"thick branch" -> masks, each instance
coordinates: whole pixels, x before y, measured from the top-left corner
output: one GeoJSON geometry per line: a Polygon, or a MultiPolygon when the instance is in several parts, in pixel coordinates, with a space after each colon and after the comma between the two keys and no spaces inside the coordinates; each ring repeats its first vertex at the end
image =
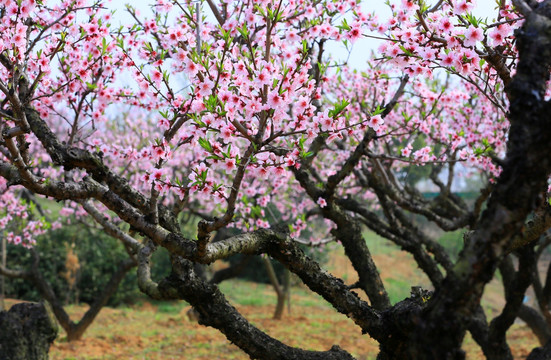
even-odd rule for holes
{"type": "Polygon", "coordinates": [[[540,238],[547,230],[551,228],[551,206],[548,204],[544,204],[543,209],[536,211],[532,219],[526,223],[526,224],[517,235],[513,238],[512,243],[508,251],[511,252],[540,238]]]}
{"type": "Polygon", "coordinates": [[[534,252],[532,248],[525,248],[521,250],[519,261],[519,270],[511,281],[506,283],[504,278],[504,286],[508,289],[506,292],[506,304],[500,315],[493,319],[490,324],[489,341],[494,347],[499,348],[495,350],[492,358],[497,359],[512,359],[512,355],[506,341],[506,333],[514,321],[523,302],[525,293],[532,280],[532,273],[529,269],[535,261],[534,252]]]}
{"type": "Polygon", "coordinates": [[[325,359],[354,359],[351,355],[336,346],[325,352],[309,351],[290,347],[264,333],[252,325],[237,312],[235,308],[228,303],[217,287],[204,282],[194,274],[191,263],[181,259],[173,258],[173,274],[158,286],[162,293],[166,286],[171,294],[173,289],[177,289],[179,296],[189,302],[199,314],[199,323],[214,327],[224,333],[228,339],[248,353],[250,357],[269,360],[274,359],[318,360],[325,359]]]}
{"type": "MultiPolygon", "coordinates": [[[[331,199],[326,206],[320,210],[324,217],[334,222],[338,227],[331,232],[344,246],[346,255],[348,256],[359,277],[359,286],[369,297],[373,305],[377,309],[383,309],[390,306],[390,301],[370,252],[361,233],[361,228],[358,221],[353,219],[348,215],[331,199]]],[[[323,194],[309,177],[307,172],[302,169],[293,169],[296,178],[310,197],[315,201],[323,194]]]]}
{"type": "MultiPolygon", "coordinates": [[[[459,348],[464,334],[464,326],[478,305],[485,285],[491,279],[496,268],[516,234],[520,232],[527,216],[542,202],[551,169],[551,160],[549,156],[551,140],[549,132],[544,130],[549,128],[549,114],[545,112],[546,108],[544,99],[551,62],[551,21],[546,14],[537,14],[535,9],[528,17],[518,35],[519,61],[517,72],[508,89],[510,104],[510,118],[511,127],[508,140],[508,149],[502,172],[480,221],[454,268],[434,295],[424,317],[422,334],[427,339],[437,339],[443,331],[449,331],[445,341],[437,340],[428,343],[440,349],[438,355],[443,358],[459,348]]],[[[547,0],[542,9],[550,5],[547,0]]]]}

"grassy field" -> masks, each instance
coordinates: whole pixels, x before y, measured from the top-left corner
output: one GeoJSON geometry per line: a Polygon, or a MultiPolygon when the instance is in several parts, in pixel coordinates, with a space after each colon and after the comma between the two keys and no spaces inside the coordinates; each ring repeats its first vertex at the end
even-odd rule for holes
{"type": "MultiPolygon", "coordinates": [[[[201,326],[187,318],[188,305],[182,302],[152,302],[143,300],[130,307],[104,308],[81,341],[67,343],[62,333],[50,351],[50,358],[55,360],[106,359],[249,359],[244,353],[226,340],[224,336],[214,329],[201,326]]],[[[292,287],[291,313],[285,313],[283,319],[279,321],[272,319],[276,298],[271,286],[233,279],[222,284],[221,288],[235,307],[254,324],[271,335],[290,345],[313,350],[327,350],[335,343],[350,352],[359,360],[375,359],[377,352],[377,343],[364,334],[346,317],[336,312],[317,295],[302,286],[292,287]]],[[[428,280],[416,267],[410,256],[386,244],[375,237],[370,237],[370,244],[392,301],[396,302],[408,296],[412,285],[428,286],[428,280]]],[[[524,359],[537,342],[531,332],[522,324],[515,324],[509,336],[509,341],[516,359],[524,359]]],[[[340,248],[334,252],[325,268],[351,283],[356,280],[354,272],[340,248]]],[[[494,280],[488,286],[483,305],[488,314],[494,314],[503,307],[502,292],[498,281],[494,280]]],[[[468,337],[464,345],[470,359],[483,359],[479,347],[468,337]]],[[[69,311],[75,318],[85,312],[86,306],[70,306],[69,311]]]]}

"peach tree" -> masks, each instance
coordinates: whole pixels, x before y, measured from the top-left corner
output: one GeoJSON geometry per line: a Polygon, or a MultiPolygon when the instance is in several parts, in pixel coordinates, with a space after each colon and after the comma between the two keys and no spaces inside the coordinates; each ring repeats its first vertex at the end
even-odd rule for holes
{"type": "MultiPolygon", "coordinates": [[[[549,242],[544,236],[551,224],[547,195],[550,170],[549,95],[548,84],[551,61],[551,1],[498,0],[492,20],[474,16],[475,0],[388,2],[389,17],[355,1],[312,0],[198,1],[157,0],[148,12],[128,7],[126,24],[117,25],[108,2],[76,0],[0,0],[0,74],[1,162],[5,237],[29,247],[48,225],[23,219],[27,204],[16,201],[21,189],[66,204],[63,213],[89,217],[126,245],[138,263],[138,286],[154,299],[184,299],[194,306],[201,324],[214,327],[254,359],[352,359],[352,355],[337,346],[322,352],[289,347],[253,326],[227,300],[218,288],[198,275],[195,264],[208,264],[235,254],[265,254],[278,261],[381,345],[379,359],[463,359],[461,345],[468,330],[489,359],[513,358],[505,336],[517,315],[527,320],[544,346],[551,337],[549,307],[551,279],[542,284],[535,265],[549,242]],[[408,251],[431,281],[434,291],[416,289],[408,299],[392,304],[361,230],[366,227],[408,251]],[[298,244],[318,245],[332,241],[343,247],[359,278],[350,285],[326,272],[298,244]],[[364,38],[377,38],[381,45],[362,70],[332,59],[327,49],[336,44],[349,48],[364,38]],[[499,266],[504,279],[506,304],[498,316],[488,321],[479,303],[484,290],[499,266]],[[444,231],[464,230],[464,247],[456,260],[412,219],[422,218],[444,231]],[[459,176],[481,175],[486,183],[473,203],[466,202],[453,191],[459,176]],[[164,279],[152,279],[150,257],[161,246],[171,253],[172,273],[164,279]],[[407,179],[408,170],[423,165],[438,194],[428,199],[407,179]],[[533,284],[538,296],[538,310],[522,305],[526,289],[533,284]],[[185,236],[180,225],[192,216],[201,218],[192,237],[185,236]],[[213,243],[214,234],[230,226],[241,233],[213,243]]],[[[550,346],[534,349],[531,360],[550,356],[550,346]]]]}

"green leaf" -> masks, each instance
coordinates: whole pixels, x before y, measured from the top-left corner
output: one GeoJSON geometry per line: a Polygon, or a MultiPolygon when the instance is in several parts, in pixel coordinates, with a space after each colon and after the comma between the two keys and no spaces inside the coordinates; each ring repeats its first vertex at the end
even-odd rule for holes
{"type": "Polygon", "coordinates": [[[305,136],[301,136],[301,138],[299,140],[298,144],[300,149],[303,150],[304,150],[304,144],[306,140],[306,137],[305,136]]]}
{"type": "Polygon", "coordinates": [[[408,56],[414,56],[416,55],[409,50],[407,49],[402,45],[399,45],[399,47],[403,52],[405,54],[408,56]]]}
{"type": "Polygon", "coordinates": [[[197,141],[199,141],[199,145],[206,150],[206,151],[211,152],[213,151],[212,147],[209,141],[202,137],[197,141]]]}
{"type": "Polygon", "coordinates": [[[302,43],[303,48],[302,51],[304,54],[308,53],[308,42],[305,40],[303,40],[302,43]]]}
{"type": "Polygon", "coordinates": [[[408,115],[405,111],[401,111],[403,112],[401,113],[404,118],[404,120],[406,124],[412,119],[413,115],[409,115],[408,117],[408,115]]]}
{"type": "Polygon", "coordinates": [[[340,103],[337,103],[335,104],[333,109],[329,111],[328,115],[331,117],[335,117],[342,113],[349,103],[347,100],[343,99],[342,99],[340,103]]]}
{"type": "Polygon", "coordinates": [[[241,26],[243,27],[237,28],[238,31],[244,39],[248,39],[249,35],[249,31],[245,23],[241,26]]]}
{"type": "Polygon", "coordinates": [[[102,39],[102,54],[104,54],[107,52],[108,42],[107,44],[107,40],[104,36],[102,39]]]}
{"type": "Polygon", "coordinates": [[[258,11],[263,17],[266,17],[266,14],[263,8],[260,6],[256,4],[254,5],[254,9],[258,11]]]}
{"type": "Polygon", "coordinates": [[[372,112],[371,116],[375,116],[383,113],[385,109],[380,107],[380,105],[377,105],[377,108],[372,112]]]}
{"type": "Polygon", "coordinates": [[[351,29],[351,28],[348,24],[346,19],[343,19],[342,23],[340,23],[342,24],[336,27],[342,30],[350,31],[351,29]]]}

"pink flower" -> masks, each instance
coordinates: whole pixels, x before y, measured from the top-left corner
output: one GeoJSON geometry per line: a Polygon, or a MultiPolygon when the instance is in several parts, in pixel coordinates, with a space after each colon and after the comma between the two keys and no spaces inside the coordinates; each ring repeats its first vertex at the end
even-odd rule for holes
{"type": "Polygon", "coordinates": [[[162,73],[155,69],[153,69],[151,73],[151,78],[157,87],[159,87],[163,77],[162,73]]]}
{"type": "Polygon", "coordinates": [[[319,197],[317,201],[317,204],[322,208],[326,207],[327,205],[327,204],[326,200],[321,197],[319,197]]]}
{"type": "Polygon", "coordinates": [[[161,146],[154,146],[153,149],[152,153],[155,160],[158,160],[165,156],[166,153],[165,152],[164,148],[161,146]]]}
{"type": "Polygon", "coordinates": [[[163,130],[168,130],[170,127],[170,123],[168,119],[162,118],[158,120],[159,127],[163,130]]]}
{"type": "Polygon", "coordinates": [[[502,45],[509,34],[510,32],[510,26],[506,24],[501,24],[493,29],[489,34],[490,42],[491,46],[495,46],[502,45]]]}
{"type": "Polygon", "coordinates": [[[442,57],[442,59],[440,63],[441,66],[445,67],[449,67],[453,66],[455,59],[452,52],[449,53],[442,57]]]}
{"type": "Polygon", "coordinates": [[[231,174],[231,173],[236,167],[236,163],[235,159],[229,158],[225,161],[224,167],[227,174],[231,174]]]}
{"type": "Polygon", "coordinates": [[[8,15],[9,16],[13,16],[17,15],[18,11],[18,7],[17,2],[13,1],[11,5],[8,6],[6,10],[8,15]]]}
{"type": "Polygon", "coordinates": [[[283,102],[281,96],[278,95],[277,91],[273,92],[272,92],[268,95],[268,99],[267,103],[270,108],[275,109],[279,107],[283,102]]]}
{"type": "Polygon", "coordinates": [[[257,76],[256,83],[261,86],[270,84],[271,80],[270,75],[266,68],[264,68],[257,76]]]}
{"type": "Polygon", "coordinates": [[[146,174],[141,175],[140,178],[141,181],[148,183],[150,182],[150,175],[146,173],[146,174]]]}
{"type": "Polygon", "coordinates": [[[211,80],[205,79],[205,81],[197,85],[196,89],[197,93],[204,97],[210,95],[214,86],[214,84],[211,80]]]}
{"type": "Polygon", "coordinates": [[[250,118],[255,114],[261,111],[262,111],[263,107],[260,101],[256,99],[249,101],[246,105],[246,113],[248,118],[250,118]]]}
{"type": "Polygon", "coordinates": [[[275,175],[280,176],[284,175],[285,173],[285,169],[283,167],[279,166],[278,165],[275,169],[275,175]]]}
{"type": "Polygon", "coordinates": [[[296,31],[293,30],[286,33],[286,39],[292,42],[297,41],[301,38],[298,36],[296,31]]]}
{"type": "Polygon", "coordinates": [[[475,46],[478,41],[482,41],[483,39],[483,32],[481,28],[478,28],[471,25],[465,32],[465,38],[463,42],[464,46],[470,47],[471,46],[475,46]]]}
{"type": "Polygon", "coordinates": [[[269,173],[267,169],[264,167],[260,167],[257,172],[257,173],[259,177],[264,179],[268,177],[269,173]]]}
{"type": "Polygon", "coordinates": [[[176,187],[175,191],[181,201],[186,197],[188,189],[187,189],[183,187],[176,187]]]}
{"type": "Polygon", "coordinates": [[[240,61],[235,65],[234,66],[235,72],[237,75],[244,76],[248,76],[248,71],[246,65],[242,62],[244,61],[240,61]]]}
{"type": "Polygon", "coordinates": [[[162,196],[165,193],[168,188],[166,185],[158,182],[154,185],[155,190],[159,192],[162,196]]]}
{"type": "Polygon", "coordinates": [[[224,126],[220,129],[220,133],[223,139],[226,140],[230,139],[233,133],[233,131],[232,127],[228,126],[224,126]]]}
{"type": "Polygon", "coordinates": [[[295,160],[290,157],[286,157],[285,160],[286,166],[290,167],[295,165],[295,160]]]}
{"type": "Polygon", "coordinates": [[[463,14],[468,12],[472,9],[474,4],[470,1],[472,0],[464,0],[457,3],[456,4],[454,8],[454,13],[458,15],[463,14]]]}
{"type": "Polygon", "coordinates": [[[334,133],[333,133],[328,137],[326,142],[328,143],[326,144],[329,144],[333,142],[336,138],[342,138],[342,135],[340,133],[336,132],[334,133]]]}
{"type": "Polygon", "coordinates": [[[411,0],[402,0],[402,7],[406,9],[408,13],[412,12],[420,8],[419,7],[419,6],[415,4],[415,2],[411,0]]]}
{"type": "Polygon", "coordinates": [[[330,118],[328,114],[328,110],[326,110],[322,113],[317,113],[319,114],[313,117],[313,122],[317,125],[315,126],[320,126],[322,131],[327,131],[331,129],[332,127],[333,122],[332,118],[330,118]]]}
{"type": "Polygon", "coordinates": [[[225,103],[227,103],[230,101],[231,97],[231,92],[230,92],[226,90],[221,90],[220,92],[219,90],[218,96],[219,100],[225,103]]]}
{"type": "Polygon", "coordinates": [[[453,25],[448,17],[444,17],[439,23],[439,30],[443,32],[449,32],[453,29],[453,25]]]}
{"type": "Polygon", "coordinates": [[[428,162],[430,160],[430,156],[429,156],[431,149],[431,148],[427,146],[413,153],[414,157],[416,161],[424,162],[428,162]]]}
{"type": "Polygon", "coordinates": [[[406,147],[401,150],[401,155],[404,157],[408,157],[410,156],[412,151],[412,147],[411,144],[408,144],[406,147]]]}
{"type": "Polygon", "coordinates": [[[198,73],[200,69],[198,65],[194,63],[191,59],[188,58],[184,61],[184,65],[187,73],[190,78],[194,78],[197,73],[198,73]]]}
{"type": "Polygon", "coordinates": [[[353,43],[362,36],[362,32],[360,27],[358,26],[356,26],[351,28],[347,35],[347,38],[353,43]]]}
{"type": "Polygon", "coordinates": [[[309,106],[309,102],[307,98],[303,96],[299,97],[297,102],[293,105],[296,106],[298,113],[303,113],[305,109],[309,106]]]}
{"type": "Polygon", "coordinates": [[[30,4],[32,3],[26,4],[22,3],[20,9],[21,14],[23,17],[27,17],[33,9],[34,5],[30,4]]]}
{"type": "Polygon", "coordinates": [[[161,179],[164,174],[164,171],[161,169],[154,169],[151,173],[151,174],[150,178],[155,181],[157,181],[161,179]]]}
{"type": "Polygon", "coordinates": [[[369,126],[374,130],[377,131],[384,122],[383,118],[379,115],[375,115],[370,118],[368,122],[369,126]]]}

